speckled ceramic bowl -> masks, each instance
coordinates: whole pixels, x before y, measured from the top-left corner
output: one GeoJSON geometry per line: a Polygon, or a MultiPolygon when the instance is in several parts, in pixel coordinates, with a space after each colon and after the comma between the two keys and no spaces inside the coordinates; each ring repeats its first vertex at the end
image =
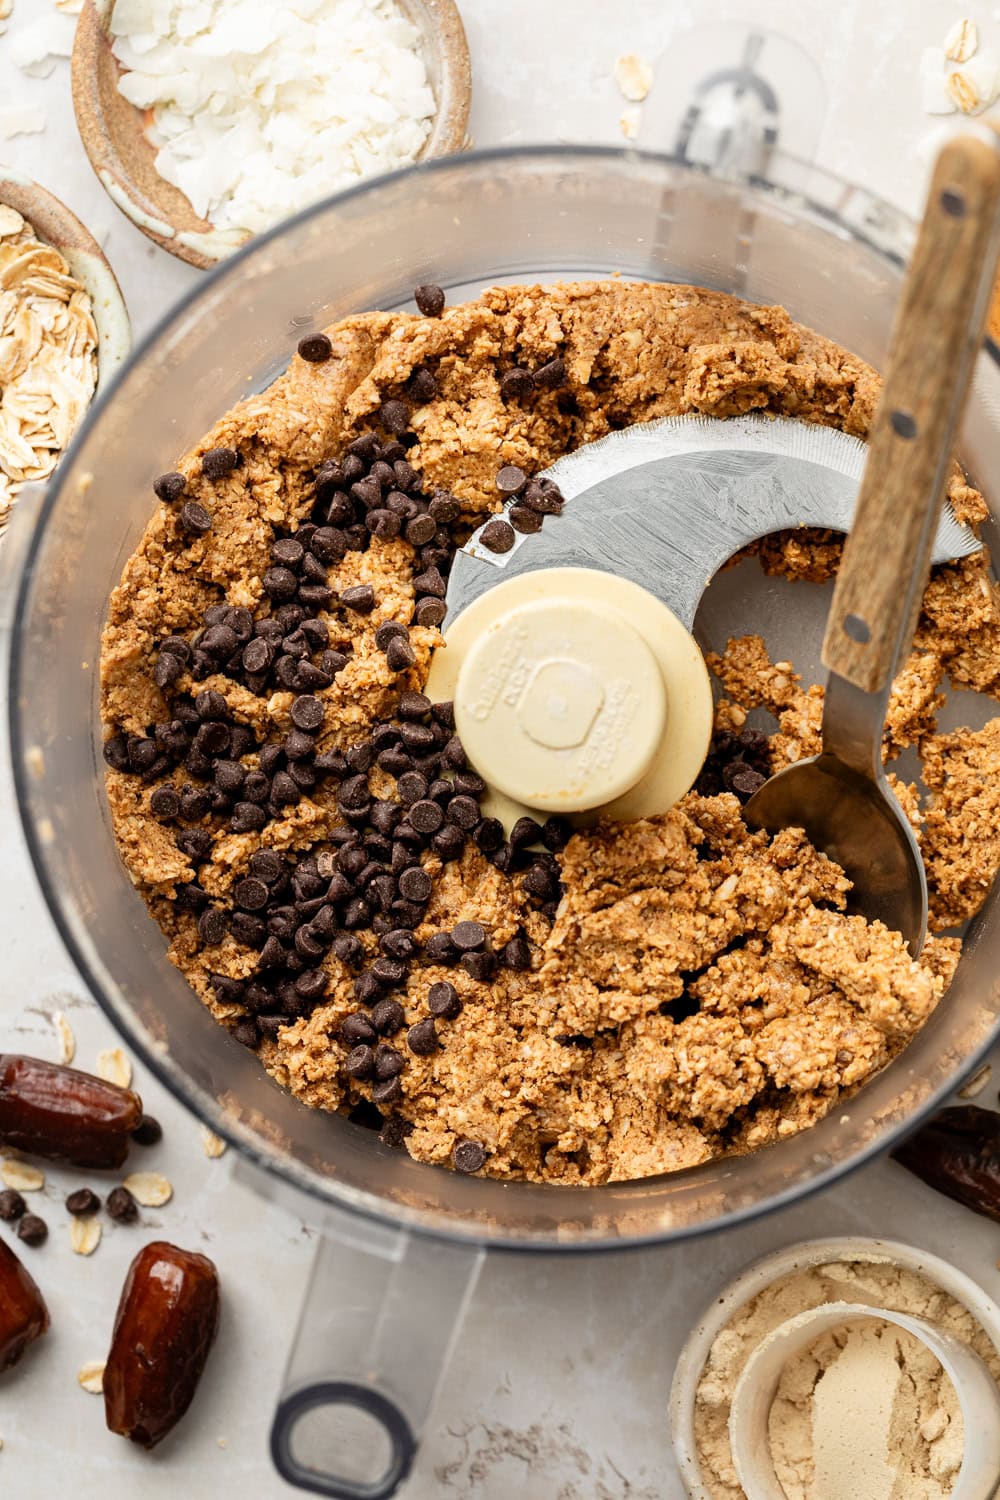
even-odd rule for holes
{"type": "MultiPolygon", "coordinates": [[[[107,28],[114,0],[86,0],[78,21],[72,60],[72,90],[78,129],[94,170],[114,202],[154,243],[201,269],[211,268],[250,237],[247,231],[217,228],[195,213],[187,197],[161,177],[155,168],[155,153],[144,132],[143,114],[118,93],[120,69],[112,51],[107,28]]],[[[471,70],[467,41],[455,0],[397,0],[402,11],[421,34],[423,55],[438,107],[429,136],[420,155],[421,160],[453,154],[464,148],[471,93],[471,70]]]]}
{"type": "Polygon", "coordinates": [[[99,336],[98,355],[98,386],[105,384],[128,355],[131,345],[130,321],[122,294],[111,267],[99,245],[87,229],[61,201],[27,177],[0,162],[0,202],[17,210],[29,221],[40,239],[52,245],[63,254],[73,274],[90,295],[99,336]]]}

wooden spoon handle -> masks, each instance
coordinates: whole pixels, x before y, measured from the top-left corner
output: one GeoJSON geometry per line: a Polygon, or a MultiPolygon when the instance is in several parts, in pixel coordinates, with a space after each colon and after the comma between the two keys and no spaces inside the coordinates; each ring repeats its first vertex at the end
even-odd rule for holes
{"type": "Polygon", "coordinates": [[[838,574],[822,652],[827,668],[872,693],[889,685],[903,647],[909,647],[929,569],[930,555],[957,429],[963,412],[992,291],[1000,238],[1000,148],[984,134],[957,136],[942,148],[934,171],[921,228],[894,323],[886,380],[873,426],[854,519],[838,574]]]}

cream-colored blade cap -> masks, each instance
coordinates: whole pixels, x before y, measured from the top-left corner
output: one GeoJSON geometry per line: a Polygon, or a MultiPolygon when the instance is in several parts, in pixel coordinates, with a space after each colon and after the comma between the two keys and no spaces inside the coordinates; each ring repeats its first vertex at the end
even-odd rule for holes
{"type": "Polygon", "coordinates": [[[434,699],[453,698],[457,729],[470,762],[494,790],[491,809],[508,825],[525,812],[540,811],[588,821],[601,814],[625,821],[664,811],[690,788],[705,758],[712,726],[712,695],[706,667],[694,639],[669,609],[640,586],[597,569],[559,568],[519,575],[482,595],[455,620],[434,660],[426,689],[434,699]]]}

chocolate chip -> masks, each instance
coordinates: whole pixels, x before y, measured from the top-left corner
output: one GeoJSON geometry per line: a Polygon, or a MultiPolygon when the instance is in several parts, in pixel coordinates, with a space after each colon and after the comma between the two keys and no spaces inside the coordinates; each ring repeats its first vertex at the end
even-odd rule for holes
{"type": "Polygon", "coordinates": [[[487,1158],[487,1152],[481,1143],[471,1140],[463,1140],[456,1143],[452,1153],[452,1161],[455,1169],[464,1174],[474,1174],[481,1170],[487,1158]]]}
{"type": "Polygon", "coordinates": [[[407,541],[416,546],[423,546],[432,541],[437,534],[437,524],[429,514],[423,514],[415,517],[406,524],[404,535],[407,541]]]}
{"type": "Polygon", "coordinates": [[[66,1197],[65,1206],[68,1212],[74,1216],[84,1216],[93,1214],[99,1211],[101,1205],[98,1197],[90,1188],[81,1188],[72,1192],[66,1197]]]}
{"type": "Polygon", "coordinates": [[[500,949],[499,960],[501,966],[513,971],[519,972],[529,970],[531,966],[531,950],[524,936],[518,935],[511,939],[500,949]]]}
{"type": "Polygon", "coordinates": [[[526,847],[539,842],[542,837],[542,828],[533,818],[527,817],[517,819],[510,832],[510,842],[513,848],[518,849],[526,847]]]}
{"type": "Polygon", "coordinates": [[[765,782],[767,778],[761,773],[748,767],[733,775],[731,782],[731,790],[737,794],[741,799],[749,799],[765,782]]]}
{"type": "Polygon", "coordinates": [[[26,1211],[26,1202],[20,1193],[13,1189],[0,1190],[0,1221],[9,1222],[16,1222],[26,1211]]]}
{"type": "Polygon", "coordinates": [[[311,551],[322,564],[334,564],[342,560],[348,550],[347,541],[343,531],[332,526],[320,527],[313,535],[310,544],[311,551]]]}
{"type": "Polygon", "coordinates": [[[432,401],[438,394],[438,385],[432,372],[425,366],[417,366],[412,373],[407,388],[408,393],[414,401],[422,404],[432,401]]]}
{"type": "Polygon", "coordinates": [[[466,840],[465,835],[460,829],[453,824],[446,824],[432,837],[431,846],[434,850],[446,863],[460,858],[464,850],[466,840]]]}
{"type": "Polygon", "coordinates": [[[534,378],[529,370],[518,367],[513,367],[500,378],[500,395],[505,401],[522,399],[532,392],[534,384],[534,378]]]}
{"type": "Polygon", "coordinates": [[[419,600],[414,611],[414,622],[423,627],[435,627],[441,624],[446,614],[446,607],[443,601],[430,597],[426,597],[419,600]]]}
{"type": "Polygon", "coordinates": [[[403,1055],[395,1048],[385,1043],[379,1043],[374,1052],[374,1064],[376,1077],[380,1080],[397,1077],[403,1070],[405,1063],[403,1055]]]}
{"type": "Polygon", "coordinates": [[[246,946],[260,948],[264,945],[267,935],[266,923],[258,917],[252,914],[236,910],[230,917],[230,931],[235,939],[246,946]]]}
{"type": "Polygon", "coordinates": [[[359,774],[342,781],[337,790],[337,804],[342,810],[351,811],[359,811],[366,807],[371,799],[366,775],[359,774]]]}
{"type": "Polygon", "coordinates": [[[345,1060],[344,1069],[350,1077],[360,1081],[366,1081],[372,1077],[375,1069],[375,1059],[372,1047],[366,1044],[361,1044],[354,1047],[345,1060]]]}
{"type": "Polygon", "coordinates": [[[445,598],[447,590],[447,585],[437,566],[431,566],[413,579],[413,587],[418,594],[431,596],[441,599],[445,598]]]}
{"type": "Polygon", "coordinates": [[[402,1096],[402,1088],[398,1075],[378,1082],[374,1086],[372,1090],[372,1100],[376,1105],[381,1106],[397,1102],[402,1096]]]}
{"type": "Polygon", "coordinates": [[[408,669],[416,664],[416,655],[409,639],[399,636],[394,636],[389,642],[385,652],[387,664],[391,672],[400,672],[408,669]]]}
{"type": "Polygon", "coordinates": [[[556,882],[550,870],[541,864],[535,863],[526,873],[522,882],[522,888],[531,895],[543,900],[551,898],[554,894],[556,882]]]}
{"type": "Polygon", "coordinates": [[[176,471],[172,471],[159,475],[153,482],[153,490],[158,499],[167,504],[175,503],[185,491],[186,483],[184,475],[176,471]]]}
{"type": "Polygon", "coordinates": [[[178,909],[189,911],[200,911],[207,905],[208,897],[206,893],[197,883],[192,882],[177,885],[176,890],[176,902],[178,909]]]}
{"type": "Polygon", "coordinates": [[[162,786],[155,789],[150,798],[150,812],[160,821],[169,821],[179,816],[181,809],[181,797],[174,788],[169,786],[162,786]]]}
{"type": "Polygon", "coordinates": [[[209,795],[206,791],[187,785],[181,791],[181,815],[186,821],[195,822],[206,816],[211,809],[211,803],[209,795]]]}
{"type": "Polygon", "coordinates": [[[403,803],[409,805],[427,797],[428,783],[426,778],[421,773],[409,771],[401,775],[397,782],[397,791],[403,803]]]}
{"type": "Polygon", "coordinates": [[[473,798],[465,796],[456,796],[449,801],[446,809],[448,821],[464,831],[472,832],[480,822],[480,810],[478,804],[473,798]]]}
{"type": "Polygon", "coordinates": [[[138,1218],[138,1205],[130,1190],[122,1184],[112,1189],[106,1200],[106,1208],[109,1215],[114,1221],[121,1223],[132,1223],[138,1218]]]}
{"type": "Polygon", "coordinates": [[[306,999],[319,999],[325,994],[327,986],[327,976],[323,970],[317,968],[304,971],[296,980],[294,988],[297,994],[306,999]]]}
{"type": "Polygon", "coordinates": [[[154,684],[162,690],[173,684],[182,673],[184,669],[184,664],[179,658],[168,652],[161,649],[153,671],[154,684]]]}
{"type": "Polygon", "coordinates": [[[354,1012],[348,1014],[341,1023],[339,1030],[340,1038],[346,1043],[353,1046],[374,1044],[378,1033],[369,1018],[360,1012],[354,1012]]]}
{"type": "Polygon", "coordinates": [[[131,1134],[132,1139],[139,1145],[143,1147],[150,1147],[159,1143],[162,1138],[162,1127],[154,1117],[143,1114],[139,1124],[131,1134]]]}
{"type": "Polygon", "coordinates": [[[371,905],[361,898],[355,898],[347,906],[344,912],[342,923],[343,927],[349,930],[357,930],[367,927],[370,922],[372,914],[371,905]]]}
{"type": "Polygon", "coordinates": [[[557,484],[547,477],[538,477],[529,481],[520,498],[520,503],[542,515],[553,514],[561,514],[565,504],[563,495],[557,484]]]}
{"type": "Polygon", "coordinates": [[[410,1051],[419,1056],[430,1056],[438,1049],[439,1043],[434,1020],[427,1017],[410,1028],[407,1034],[407,1044],[410,1051]]]}
{"type": "Polygon", "coordinates": [[[318,730],[323,722],[325,714],[322,702],[313,695],[303,695],[296,698],[293,702],[290,709],[290,717],[295,727],[301,730],[310,732],[318,730]]]}
{"type": "Polygon", "coordinates": [[[239,907],[248,911],[259,911],[267,905],[269,897],[268,887],[262,879],[250,875],[236,882],[233,891],[234,900],[239,907]]]}
{"type": "Polygon", "coordinates": [[[513,495],[519,492],[525,484],[527,476],[523,470],[516,465],[505,465],[498,472],[496,478],[496,487],[503,495],[513,495]]]}
{"type": "Polygon", "coordinates": [[[379,1001],[373,1008],[371,1012],[371,1021],[379,1034],[383,1036],[391,1036],[398,1032],[405,1023],[405,1015],[402,1005],[394,999],[387,998],[379,1001]]]}
{"type": "Polygon", "coordinates": [[[387,955],[382,955],[373,962],[371,969],[373,975],[384,988],[393,987],[401,984],[405,981],[407,974],[407,964],[405,960],[387,955]]]}
{"type": "Polygon", "coordinates": [[[187,533],[198,536],[206,534],[212,528],[212,518],[207,509],[199,503],[194,501],[187,501],[181,509],[179,519],[181,527],[187,533]]]}
{"type": "Polygon", "coordinates": [[[563,849],[572,835],[572,828],[562,820],[554,816],[547,819],[542,829],[542,840],[546,848],[554,852],[563,849]]]}
{"type": "Polygon", "coordinates": [[[354,981],[353,990],[355,998],[360,1004],[368,1006],[374,1004],[383,992],[383,987],[377,977],[369,970],[364,970],[354,981]]]}
{"type": "Polygon", "coordinates": [[[413,827],[419,834],[426,835],[436,832],[441,826],[444,820],[444,813],[438,804],[429,799],[425,798],[414,803],[411,807],[409,813],[409,820],[413,827]]]}
{"type": "Polygon", "coordinates": [[[301,541],[294,537],[278,538],[272,545],[271,550],[272,561],[279,566],[293,570],[299,569],[305,556],[305,550],[301,541]]]}
{"type": "Polygon", "coordinates": [[[424,316],[433,317],[439,317],[445,308],[445,294],[442,288],[436,284],[421,284],[414,289],[414,300],[418,309],[424,316]]]}
{"type": "Polygon", "coordinates": [[[461,921],[452,928],[450,936],[455,947],[462,953],[470,952],[480,949],[484,946],[486,939],[485,928],[477,921],[461,921]]]}
{"type": "Polygon", "coordinates": [[[387,508],[372,508],[366,518],[366,526],[370,533],[381,540],[390,540],[400,535],[401,525],[400,516],[387,508]]]}
{"type": "Polygon", "coordinates": [[[448,932],[438,932],[430,935],[424,944],[424,957],[427,962],[447,966],[453,965],[457,960],[458,952],[448,932]]]}
{"type": "Polygon", "coordinates": [[[542,516],[534,510],[522,504],[518,504],[510,508],[508,515],[509,522],[518,533],[525,534],[536,534],[541,530],[543,522],[542,516]]]}
{"type": "Polygon", "coordinates": [[[397,436],[407,431],[409,427],[409,411],[405,402],[397,399],[392,399],[383,403],[379,410],[379,419],[382,426],[391,433],[397,436]]]}
{"type": "Polygon", "coordinates": [[[480,542],[489,550],[498,554],[504,554],[510,551],[514,545],[515,534],[513,529],[506,520],[495,518],[486,524],[480,534],[480,542]]]}
{"type": "Polygon", "coordinates": [[[210,974],[209,979],[218,1001],[225,1004],[236,1004],[241,1002],[245,987],[242,981],[219,974],[210,974]]]}
{"type": "Polygon", "coordinates": [[[369,584],[351,586],[340,595],[340,602],[347,608],[355,612],[366,614],[371,612],[375,604],[375,597],[373,587],[369,584]]]}
{"type": "Polygon", "coordinates": [[[301,603],[311,610],[318,610],[326,608],[333,601],[334,593],[332,589],[326,586],[315,583],[303,583],[299,587],[297,596],[301,603]]]}
{"type": "Polygon", "coordinates": [[[379,1139],[382,1144],[391,1149],[402,1149],[406,1139],[413,1131],[414,1127],[411,1122],[398,1115],[393,1115],[384,1121],[379,1134],[379,1139]]]}
{"type": "Polygon", "coordinates": [[[199,917],[197,925],[200,939],[205,946],[216,946],[222,943],[226,934],[226,921],[221,911],[210,906],[199,917]]]}
{"type": "Polygon", "coordinates": [[[234,807],[229,826],[232,832],[240,834],[262,830],[267,822],[267,816],[263,808],[252,802],[240,801],[234,807]]]}
{"type": "Polygon", "coordinates": [[[240,464],[240,456],[237,450],[226,447],[218,447],[207,451],[202,458],[202,474],[210,480],[217,480],[231,473],[240,464]]]}
{"type": "Polygon", "coordinates": [[[311,363],[321,363],[330,359],[332,354],[332,343],[325,333],[316,333],[302,337],[297,346],[297,351],[300,357],[311,363]]]}
{"type": "Polygon", "coordinates": [[[298,580],[294,572],[285,567],[272,567],[265,571],[262,581],[264,591],[270,599],[276,602],[288,601],[294,598],[299,586],[298,580]]]}
{"type": "Polygon", "coordinates": [[[434,984],[430,987],[427,997],[428,1008],[432,1016],[437,1016],[447,1019],[455,1019],[461,1011],[462,1005],[455,987],[450,982],[442,981],[434,984]]]}
{"type": "Polygon", "coordinates": [[[48,1231],[46,1223],[37,1215],[28,1212],[20,1219],[17,1232],[19,1238],[26,1244],[32,1247],[40,1246],[47,1239],[48,1231]]]}
{"type": "Polygon", "coordinates": [[[406,870],[399,876],[398,887],[401,895],[408,901],[423,903],[429,899],[432,889],[432,881],[430,875],[422,868],[417,866],[406,870]]]}
{"type": "Polygon", "coordinates": [[[477,952],[467,952],[463,954],[460,962],[463,969],[475,980],[481,982],[489,982],[494,978],[497,965],[496,955],[488,950],[477,952]]]}
{"type": "Polygon", "coordinates": [[[407,960],[415,956],[418,946],[412,932],[404,928],[389,929],[381,938],[380,947],[384,953],[394,958],[407,960]]]}
{"type": "Polygon", "coordinates": [[[428,512],[438,525],[446,526],[458,519],[462,512],[461,502],[447,491],[439,490],[434,493],[428,507],[428,512]]]}
{"type": "Polygon", "coordinates": [[[557,389],[565,383],[567,376],[565,362],[561,357],[556,356],[535,370],[533,374],[534,385],[543,389],[557,389]]]}

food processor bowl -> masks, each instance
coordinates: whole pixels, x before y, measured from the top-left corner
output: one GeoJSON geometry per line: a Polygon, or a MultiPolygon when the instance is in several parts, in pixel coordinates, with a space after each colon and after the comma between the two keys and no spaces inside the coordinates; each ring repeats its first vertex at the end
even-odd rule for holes
{"type": "MultiPolygon", "coordinates": [[[[162,321],[93,410],[31,519],[24,504],[5,563],[12,571],[19,534],[24,566],[2,599],[10,627],[10,732],[18,799],[36,873],[66,945],[105,1012],[155,1074],[212,1129],[236,1145],[267,1192],[293,1197],[336,1235],[322,1249],[274,1445],[286,1476],[315,1488],[317,1466],[294,1458],[290,1429],[329,1380],[333,1328],[342,1379],[330,1399],[371,1410],[365,1391],[379,1383],[396,1416],[375,1413],[393,1448],[388,1478],[338,1479],[330,1494],[389,1494],[399,1481],[433,1392],[433,1378],[484,1246],[585,1250],[669,1241],[741,1220],[821,1187],[884,1148],[927,1113],[977,1061],[996,1033],[1000,1008],[1000,912],[993,896],[971,927],[952,988],[919,1036],[853,1100],[810,1129],[749,1156],[716,1160],[672,1175],[581,1189],[466,1177],[412,1160],[345,1118],[313,1111],[282,1091],[212,1017],[166,958],[166,944],[118,860],[103,784],[98,669],[107,601],[152,512],[151,478],[173,464],[229,406],[280,375],[301,335],[359,310],[404,308],[418,283],[439,282],[453,304],[494,283],[621,277],[697,284],[787,308],[791,315],[880,367],[914,227],[906,216],[858,188],[775,151],[765,180],[724,180],[666,156],[600,147],[486,152],[428,163],[339,194],[258,239],[212,274],[162,321]],[[364,1288],[402,1310],[382,1359],[375,1346],[387,1319],[346,1332],[329,1290],[364,1252],[375,1252],[364,1288]],[[424,1327],[408,1357],[399,1322],[413,1320],[416,1295],[424,1327]],[[421,1286],[400,1297],[415,1256],[423,1263],[421,1286]]],[[[980,357],[960,456],[1000,516],[1000,371],[990,345],[980,357]]],[[[795,610],[795,595],[760,577],[759,598],[795,610]]],[[[761,629],[749,591],[733,630],[761,629]]]]}

